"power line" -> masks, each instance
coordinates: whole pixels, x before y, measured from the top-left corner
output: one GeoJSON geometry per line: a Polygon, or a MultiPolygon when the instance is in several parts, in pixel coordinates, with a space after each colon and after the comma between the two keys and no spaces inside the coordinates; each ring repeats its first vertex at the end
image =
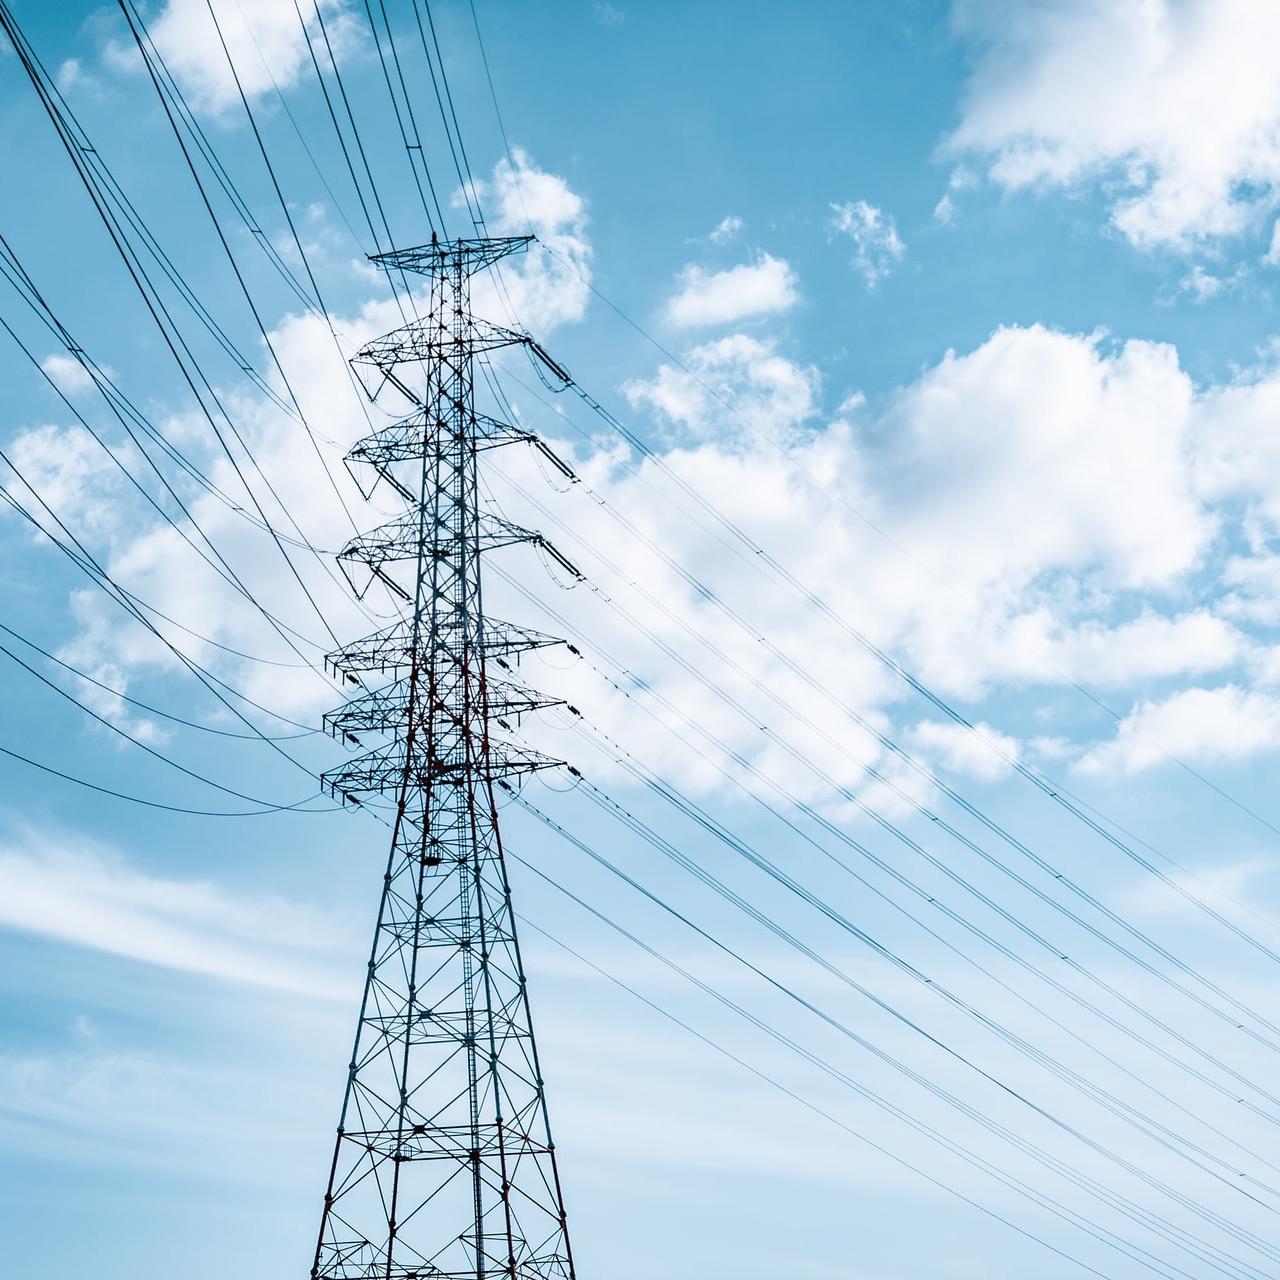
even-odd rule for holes
{"type": "MultiPolygon", "coordinates": [[[[174,645],[148,618],[141,601],[120,587],[44,499],[39,496],[9,457],[0,449],[0,458],[14,473],[45,510],[65,536],[65,540],[50,529],[1,484],[0,498],[59,549],[99,587],[173,654],[175,658],[241,722],[287,761],[314,779],[317,775],[294,758],[275,741],[263,733],[221,690],[233,691],[174,645]]],[[[237,697],[267,714],[275,714],[237,693],[237,697]]]]}
{"type": "Polygon", "coordinates": [[[329,813],[337,811],[341,806],[334,806],[323,809],[305,809],[300,806],[320,797],[322,793],[318,792],[307,800],[291,805],[272,805],[257,809],[242,811],[216,811],[196,809],[159,802],[118,791],[70,774],[0,745],[0,754],[50,775],[79,786],[116,799],[167,812],[203,817],[251,817],[280,812],[313,813],[329,813]]]}
{"type": "Polygon", "coordinates": [[[402,91],[414,140],[410,142],[399,100],[396,94],[376,21],[369,0],[363,0],[363,5],[378,56],[388,94],[390,98],[403,145],[431,234],[444,233],[444,218],[426,162],[411,103],[384,3],[379,2],[396,76],[402,91]],[[430,196],[430,202],[419,175],[419,165],[414,163],[415,150],[425,175],[430,196]]]}
{"type": "MultiPolygon", "coordinates": [[[[783,584],[798,601],[817,610],[926,701],[975,738],[1044,795],[1148,873],[1161,880],[1167,887],[1258,951],[1280,965],[1280,954],[1192,892],[1185,884],[1161,870],[1102,823],[1124,830],[1108,819],[1098,820],[1063,784],[1030,767],[990,737],[841,614],[822,595],[809,588],[704,495],[699,493],[636,435],[570,377],[566,383],[600,417],[731,535],[746,552],[723,542],[744,563],[770,575],[783,584]]],[[[597,296],[604,297],[565,255],[557,254],[597,296]]],[[[1196,881],[1201,879],[1193,872],[1162,853],[1159,857],[1196,881]]],[[[1237,806],[1270,826],[1250,809],[1236,801],[1237,806]]]]}
{"type": "MultiPolygon", "coordinates": [[[[873,1140],[705,1034],[539,925],[521,914],[522,923],[655,1012],[756,1077],[888,1159],[1039,1246],[1105,1280],[1105,1274],[959,1190],[873,1140]]],[[[846,1076],[772,1027],[695,976],[514,852],[511,857],[578,905],[670,969],[809,1062],[822,1066],[835,1078],[850,1084],[846,1076]]],[[[1057,1202],[1047,1201],[1036,1191],[968,1152],[961,1156],[985,1173],[1106,1244],[1111,1243],[1057,1202]]],[[[957,1155],[964,1151],[947,1139],[917,1122],[911,1125],[957,1155]]],[[[909,1124],[908,1115],[883,1099],[874,1098],[879,1106],[909,1124]]]]}
{"type": "MultiPolygon", "coordinates": [[[[1205,1243],[1095,1180],[969,1104],[864,1037],[772,973],[760,967],[604,857],[562,825],[513,791],[516,802],[542,823],[647,900],[794,1003],[886,1065],[998,1137],[1125,1216],[1135,1220],[1221,1271],[1223,1266],[1197,1249],[1205,1243]]],[[[1261,1252],[1271,1252],[1265,1243],[1241,1238],[1252,1234],[1214,1222],[1215,1226],[1261,1252]]],[[[1252,1264],[1229,1260],[1253,1272],[1252,1264]]],[[[1186,1198],[1174,1193],[1174,1198],[1186,1203],[1186,1198]]],[[[1211,1220],[1216,1215],[1201,1209],[1211,1220]]],[[[1149,1185],[1156,1180],[1143,1178],[1149,1185]]]]}
{"type": "MultiPolygon", "coordinates": [[[[136,21],[130,0],[117,0],[125,17],[182,154],[241,292],[293,406],[298,420],[303,426],[318,461],[353,530],[356,525],[303,411],[239,265],[230,246],[190,152],[184,140],[148,48],[150,41],[144,42],[140,19],[136,21]]],[[[258,130],[228,52],[227,59],[255,134],[258,130]]],[[[209,10],[225,54],[226,46],[210,3],[209,10]]],[[[285,205],[285,215],[292,232],[293,224],[285,205]]],[[[271,179],[275,185],[275,174],[271,169],[271,179]]],[[[285,202],[275,186],[283,207],[285,202]]],[[[336,642],[336,636],[330,631],[331,638],[336,642]]]]}
{"type": "MultiPolygon", "coordinates": [[[[1240,1171],[1162,1125],[1155,1135],[1146,1126],[1156,1122],[1047,1056],[875,938],[715,822],[687,809],[686,813],[713,836],[893,966],[1023,1054],[1166,1149],[1180,1156],[1210,1177],[1272,1212],[1276,1209],[1193,1157],[1203,1156],[1216,1162],[1236,1180],[1246,1176],[1240,1171]],[[1168,1139],[1180,1141],[1188,1150],[1178,1150],[1168,1139]]],[[[1022,1104],[1144,1181],[1146,1173],[1033,1100],[1022,1085],[1014,1087],[990,1073],[967,1054],[958,1054],[920,1024],[858,981],[744,898],[612,798],[587,781],[588,797],[656,849],[788,945],[919,1035],[949,1053],[1022,1104]]],[[[1193,1205],[1167,1184],[1152,1182],[1158,1188],[1221,1226],[1217,1216],[1193,1205]]],[[[1260,1188],[1275,1195],[1274,1189],[1254,1178],[1260,1188]]]]}
{"type": "MultiPolygon", "coordinates": [[[[267,736],[259,733],[247,734],[199,723],[160,709],[139,700],[99,680],[46,650],[27,637],[0,622],[0,630],[41,656],[65,670],[80,680],[146,713],[185,727],[218,736],[251,741],[265,740],[267,736]]],[[[290,741],[312,736],[319,733],[319,729],[311,728],[294,734],[269,736],[269,741],[290,741]]]]}
{"type": "MultiPolygon", "coordinates": [[[[812,808],[790,791],[771,780],[720,740],[700,729],[707,739],[754,780],[766,786],[822,830],[863,857],[894,882],[1095,1017],[1233,1102],[1245,1106],[1260,1118],[1277,1125],[1280,1119],[1166,1050],[1050,976],[949,905],[812,808]]],[[[919,845],[912,846],[924,859],[1054,957],[1177,1042],[1190,1049],[1236,1081],[1280,1107],[1280,1098],[1242,1075],[1068,954],[1061,946],[1034,929],[919,845]]],[[[640,703],[635,703],[734,787],[846,873],[925,929],[917,917],[867,880],[799,826],[792,819],[640,703]]],[[[666,802],[700,808],[593,725],[589,731],[606,743],[620,765],[644,785],[656,789],[666,802]]],[[[617,692],[635,702],[631,690],[589,662],[598,675],[617,692]]],[[[647,692],[691,728],[697,725],[651,688],[647,692]]],[[[1108,1062],[1129,1073],[1104,1054],[1108,1062]]],[[[1254,1152],[1248,1153],[1274,1168],[1254,1152]]],[[[1103,1052],[1088,1041],[1095,1052],[1103,1052]]]]}
{"type": "MultiPolygon", "coordinates": [[[[132,443],[154,472],[168,496],[208,549],[197,546],[188,533],[145,488],[98,431],[90,423],[7,321],[0,317],[0,325],[83,429],[102,449],[115,466],[168,526],[221,578],[256,609],[289,646],[301,656],[293,639],[320,649],[317,644],[265,608],[230,565],[164,474],[134,430],[117,401],[118,390],[103,377],[99,368],[59,325],[41,296],[27,297],[25,289],[20,289],[21,296],[31,305],[86,372],[132,443]]],[[[0,235],[0,271],[15,288],[19,287],[9,274],[7,259],[17,261],[9,244],[0,235]]],[[[153,439],[163,437],[135,409],[131,415],[153,439]]]]}
{"type": "Polygon", "coordinates": [[[257,805],[268,805],[269,802],[221,784],[179,763],[92,709],[79,699],[41,673],[1,643],[0,652],[45,686],[76,707],[84,714],[157,760],[193,779],[224,793],[257,805]]]}
{"type": "MultiPolygon", "coordinates": [[[[301,539],[300,529],[258,463],[176,327],[162,299],[149,285],[144,267],[128,245],[106,204],[84,159],[85,153],[97,155],[95,148],[72,134],[72,116],[13,18],[6,0],[0,0],[0,25],[10,37],[25,70],[124,264],[204,417],[273,540],[288,569],[324,627],[329,631],[329,624],[273,526],[197,386],[199,381],[271,494],[301,539]]],[[[317,553],[316,558],[328,575],[333,572],[317,553]]],[[[74,126],[84,138],[77,121],[74,126]]]]}
{"type": "MultiPolygon", "coordinates": [[[[623,517],[627,530],[658,553],[702,598],[715,605],[751,639],[762,644],[807,685],[827,695],[834,705],[922,778],[1052,879],[1053,883],[1069,890],[1102,916],[1204,986],[1212,994],[1274,1032],[1280,1032],[1269,1020],[1160,944],[1010,832],[911,755],[869,719],[814,680],[811,673],[791,660],[702,581],[695,578],[623,517]]],[[[1028,892],[1161,981],[1233,1027],[1239,1026],[1233,1016],[1102,932],[980,846],[869,761],[856,756],[767,683],[759,684],[741,663],[621,570],[593,544],[588,549],[643,597],[649,605],[667,617],[709,652],[720,668],[733,671],[756,686],[776,706],[858,766],[910,808],[1028,892]]],[[[733,709],[757,731],[776,743],[833,791],[925,857],[954,880],[956,874],[907,838],[861,797],[840,784],[734,698],[614,598],[597,590],[598,596],[632,628],[649,639],[669,659],[733,709]]],[[[534,498],[524,495],[542,514],[584,547],[588,545],[534,498]]],[[[1272,1048],[1276,1045],[1250,1028],[1238,1028],[1272,1048]]],[[[569,621],[539,602],[563,626],[575,630],[569,621]]],[[[583,486],[603,509],[613,510],[601,496],[583,486]]]]}

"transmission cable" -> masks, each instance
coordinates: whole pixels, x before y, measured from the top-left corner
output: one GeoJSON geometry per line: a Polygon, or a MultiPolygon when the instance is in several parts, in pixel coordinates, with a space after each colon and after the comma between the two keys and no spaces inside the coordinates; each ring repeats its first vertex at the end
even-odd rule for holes
{"type": "MultiPolygon", "coordinates": [[[[149,714],[180,725],[214,735],[243,740],[265,740],[268,735],[242,733],[196,722],[152,706],[133,697],[92,676],[45,649],[30,639],[0,622],[0,630],[10,637],[84,682],[149,714]]],[[[291,741],[319,734],[320,729],[312,728],[293,734],[269,736],[271,741],[291,741]]]]}
{"type": "MultiPolygon", "coordinates": [[[[1091,1225],[1067,1208],[958,1146],[891,1103],[866,1090],[823,1059],[809,1051],[704,982],[519,855],[508,855],[617,933],[779,1043],[959,1157],[1060,1219],[1140,1263],[1120,1237],[1105,1238],[1098,1233],[1105,1229],[1091,1225]]],[[[520,922],[655,1012],[761,1080],[886,1158],[1038,1245],[1105,1280],[1107,1275],[1039,1236],[884,1147],[705,1034],[524,915],[518,914],[520,922]]]]}
{"type": "MultiPolygon", "coordinates": [[[[951,1139],[904,1108],[898,1106],[729,997],[723,991],[700,978],[517,853],[508,855],[585,911],[683,979],[777,1043],[883,1111],[1048,1212],[1158,1274],[1167,1275],[1152,1254],[1101,1226],[951,1139]]],[[[872,1148],[1023,1235],[1029,1234],[1000,1214],[975,1201],[889,1150],[861,1135],[837,1119],[832,1122],[868,1143],[872,1148]]],[[[687,1025],[584,957],[579,958],[678,1024],[687,1025]]],[[[800,1098],[802,1104],[828,1119],[826,1112],[800,1098]]],[[[1057,1247],[1034,1236],[1028,1237],[1059,1254],[1057,1247]]],[[[1095,1275],[1104,1275],[1078,1259],[1070,1259],[1095,1275]]],[[[774,1080],[748,1065],[747,1069],[774,1085],[774,1080]]],[[[545,931],[522,915],[520,919],[545,936],[545,931]]],[[[579,954],[557,939],[551,939],[574,955],[579,954]]],[[[720,1048],[690,1026],[691,1033],[720,1048]]],[[[742,1061],[726,1050],[720,1050],[737,1061],[742,1061]]],[[[776,1086],[795,1097],[786,1086],[776,1086]]],[[[1179,1275],[1188,1274],[1175,1267],[1179,1275]]]]}
{"type": "MultiPolygon", "coordinates": [[[[304,657],[289,637],[318,649],[323,648],[268,610],[231,567],[141,442],[111,394],[97,382],[97,366],[82,357],[79,362],[101,392],[108,406],[186,520],[199,535],[209,550],[197,545],[180,523],[174,519],[141,483],[97,430],[89,422],[6,320],[0,315],[0,325],[81,426],[144,499],[170,528],[223,580],[255,608],[299,657],[304,657]]],[[[6,274],[4,262],[0,262],[0,274],[6,274]]],[[[305,659],[299,666],[313,665],[305,659]]],[[[254,661],[267,661],[240,654],[254,661]]]]}
{"type": "MultiPolygon", "coordinates": [[[[1120,1193],[1105,1186],[969,1104],[864,1037],[848,1025],[729,946],[603,856],[512,789],[516,803],[625,884],[767,984],[874,1057],[1025,1154],[1048,1167],[1109,1206],[1220,1270],[1224,1266],[1256,1271],[1252,1265],[1233,1258],[1138,1205],[1120,1193]],[[1202,1245],[1221,1256],[1219,1261],[1198,1251],[1202,1245]]],[[[1247,1239],[1251,1234],[1223,1219],[1212,1223],[1225,1233],[1266,1255],[1272,1249],[1264,1241],[1247,1239]]],[[[1171,1190],[1165,1189],[1176,1200],[1211,1220],[1219,1216],[1171,1190]]],[[[1131,1167],[1126,1170],[1155,1189],[1160,1181],[1131,1167]]],[[[1116,1156],[1122,1166],[1129,1163],[1116,1156]]]]}
{"type": "MultiPolygon", "coordinates": [[[[76,785],[113,798],[166,812],[203,817],[255,817],[277,812],[310,813],[318,814],[336,812],[341,806],[322,809],[307,809],[294,805],[272,805],[258,809],[241,811],[201,810],[154,801],[109,788],[68,773],[0,745],[0,754],[45,773],[76,785]]],[[[323,793],[317,793],[309,799],[321,798],[323,793]]]]}
{"type": "MultiPolygon", "coordinates": [[[[1066,1068],[973,1006],[943,984],[923,972],[798,883],[714,821],[703,828],[879,956],[1023,1054],[1141,1132],[1147,1138],[1184,1159],[1211,1178],[1273,1213],[1277,1210],[1238,1184],[1245,1174],[1166,1128],[1164,1133],[1185,1144],[1186,1152],[1145,1128],[1150,1118],[1066,1068]],[[1231,1179],[1205,1166],[1189,1152],[1214,1160],[1231,1174],[1231,1179]]],[[[979,1075],[1134,1176],[1149,1180],[1145,1173],[1074,1126],[1052,1114],[1025,1093],[992,1075],[967,1055],[958,1055],[919,1023],[902,1013],[782,926],[767,913],[754,906],[620,804],[587,781],[589,798],[668,858],[801,954],[936,1046],[942,1047],[979,1075]]],[[[1150,1184],[1222,1228],[1225,1220],[1191,1202],[1171,1187],[1153,1180],[1150,1184]]],[[[1265,1190],[1275,1195],[1274,1188],[1258,1183],[1265,1190]]]]}
{"type": "MultiPolygon", "coordinates": [[[[667,463],[571,378],[568,384],[588,406],[740,543],[745,552],[720,539],[744,565],[763,566],[802,603],[814,608],[931,705],[986,746],[1012,770],[1122,854],[1250,946],[1280,965],[1280,954],[1191,891],[1181,880],[1166,873],[1089,813],[1064,785],[1028,765],[995,741],[836,610],[824,597],[806,586],[762,546],[680,476],[667,463]]],[[[1194,872],[1162,853],[1161,858],[1195,881],[1200,879],[1194,872]]]]}
{"type": "MultiPolygon", "coordinates": [[[[14,22],[6,0],[0,0],[0,23],[9,35],[58,135],[69,155],[146,305],[179,367],[180,371],[232,467],[307,600],[336,645],[338,641],[322,611],[273,527],[197,387],[195,378],[179,353],[179,346],[192,361],[198,377],[284,514],[294,526],[300,537],[304,537],[289,511],[260,467],[176,328],[172,334],[161,319],[162,314],[173,324],[162,300],[147,289],[145,273],[122,239],[81,160],[80,153],[83,148],[70,135],[64,116],[46,83],[47,75],[14,22]]],[[[317,554],[316,559],[331,578],[335,576],[327,563],[317,554]]]]}
{"type": "MultiPolygon", "coordinates": [[[[795,663],[704,584],[665,553],[624,517],[619,516],[630,533],[646,543],[697,592],[699,597],[715,604],[747,635],[763,645],[805,683],[821,693],[889,751],[1055,881],[1221,999],[1279,1035],[1280,1029],[1146,934],[998,824],[846,702],[816,682],[809,671],[795,663]]],[[[729,668],[760,689],[772,702],[847,757],[921,815],[1038,898],[1159,979],[1234,1027],[1239,1025],[1233,1017],[1080,918],[974,842],[865,759],[849,756],[847,748],[786,700],[767,682],[760,683],[748,670],[614,564],[594,545],[590,545],[543,505],[513,484],[542,514],[608,566],[647,601],[708,650],[719,665],[729,668]]],[[[882,816],[803,756],[727,693],[614,598],[596,589],[596,594],[628,623],[715,695],[733,707],[750,724],[764,733],[881,825],[886,825],[882,816]]],[[[600,506],[611,509],[606,501],[584,484],[588,493],[600,506]]],[[[567,625],[544,601],[535,601],[567,625]]],[[[1248,1028],[1241,1028],[1256,1039],[1258,1034],[1248,1028]]]]}
{"type": "MultiPolygon", "coordinates": [[[[98,586],[167,648],[235,717],[288,762],[314,779],[317,775],[287,752],[280,744],[266,735],[220,691],[220,686],[230,689],[176,646],[152,623],[131,595],[117,584],[33,487],[0,449],[0,458],[19,478],[27,489],[33,494],[66,536],[66,542],[46,526],[1,484],[0,500],[4,501],[60,550],[98,586]]],[[[275,714],[237,693],[240,698],[268,714],[275,714]]]]}
{"type": "MultiPolygon", "coordinates": [[[[1148,872],[1160,878],[1188,901],[1206,911],[1219,923],[1280,964],[1280,955],[1211,907],[1092,818],[1084,805],[1061,785],[1006,753],[974,724],[938,696],[831,607],[827,601],[808,588],[703,495],[688,484],[574,379],[567,378],[566,383],[587,406],[729,531],[752,554],[741,557],[746,564],[761,561],[803,601],[817,608],[915,691],[994,752],[1035,787],[1148,872]]],[[[546,249],[564,263],[593,294],[758,435],[767,436],[601,292],[568,256],[547,245],[546,249]]],[[[1279,828],[1175,756],[1169,756],[1198,779],[1278,835],[1279,828]]],[[[805,470],[806,475],[906,556],[910,554],[820,478],[805,470]]],[[[510,149],[490,74],[489,85],[498,122],[510,157],[510,149]]],[[[1074,681],[1068,682],[1115,718],[1117,713],[1074,681]]],[[[1157,856],[1197,880],[1201,878],[1164,854],[1157,856]]],[[[791,461],[795,460],[776,441],[768,442],[791,461]]],[[[517,188],[520,178],[509,158],[517,188]]],[[[483,54],[483,44],[477,20],[476,31],[483,54]]]]}

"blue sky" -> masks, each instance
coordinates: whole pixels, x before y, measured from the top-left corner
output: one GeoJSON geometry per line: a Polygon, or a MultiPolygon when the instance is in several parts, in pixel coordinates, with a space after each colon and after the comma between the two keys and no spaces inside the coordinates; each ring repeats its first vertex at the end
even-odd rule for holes
{"type": "MultiPolygon", "coordinates": [[[[577,589],[527,550],[496,558],[485,588],[493,612],[575,641],[522,663],[520,678],[572,702],[521,733],[583,774],[529,785],[522,798],[725,944],[720,950],[513,802],[504,817],[580,1274],[869,1279],[1273,1274],[1280,1104],[1267,1093],[1278,1032],[1275,764],[1280,747],[1280,380],[1274,295],[1280,263],[1280,95],[1270,63],[1280,21],[1262,0],[907,0],[892,4],[476,4],[505,141],[467,3],[431,5],[470,172],[491,232],[540,238],[501,280],[516,317],[647,450],[642,454],[571,390],[551,392],[514,356],[492,370],[514,412],[573,467],[578,485],[512,448],[486,458],[488,497],[513,520],[544,532],[587,576],[577,589]],[[787,944],[591,801],[605,794],[811,952],[787,944]],[[539,870],[759,1021],[753,1023],[557,890],[539,870]],[[736,853],[643,780],[664,783],[740,838],[736,853]],[[747,845],[827,907],[825,913],[743,859],[747,845]],[[921,698],[869,646],[898,662],[939,700],[921,698]],[[721,515],[784,568],[742,550],[721,515]]],[[[168,493],[84,369],[11,284],[0,282],[1,484],[48,524],[51,510],[155,620],[163,645],[8,507],[0,517],[6,691],[0,746],[102,787],[176,808],[223,811],[299,802],[315,812],[212,818],[128,803],[8,758],[0,767],[0,1218],[15,1276],[92,1267],[103,1280],[306,1273],[387,832],[309,797],[343,748],[310,729],[339,695],[317,667],[325,648],[370,628],[331,571],[331,552],[394,509],[385,492],[364,503],[339,460],[369,424],[341,357],[398,322],[291,0],[213,5],[293,224],[292,237],[203,0],[158,0],[138,10],[246,216],[196,159],[215,227],[118,8],[18,3],[12,14],[91,147],[225,342],[146,260],[230,445],[223,453],[18,61],[0,47],[1,233],[53,315],[155,431],[168,493]],[[197,525],[280,630],[196,558],[197,525]],[[282,751],[258,742],[174,653],[196,662],[282,751]],[[268,534],[245,516],[252,496],[285,535],[314,610],[268,534]],[[328,319],[298,300],[310,269],[328,319]]],[[[394,243],[430,236],[362,4],[320,5],[394,243]]],[[[448,234],[470,232],[409,0],[385,5],[448,234]]],[[[476,306],[506,324],[504,295],[482,280],[476,306]]]]}

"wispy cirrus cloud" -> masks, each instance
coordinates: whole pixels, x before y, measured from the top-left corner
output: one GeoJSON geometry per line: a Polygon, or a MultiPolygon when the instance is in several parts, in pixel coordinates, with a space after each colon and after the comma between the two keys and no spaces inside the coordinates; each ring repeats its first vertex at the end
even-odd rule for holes
{"type": "Polygon", "coordinates": [[[350,993],[333,954],[334,938],[344,934],[333,920],[304,906],[234,891],[205,880],[152,875],[133,865],[117,852],[76,838],[29,831],[0,845],[0,927],[46,937],[60,942],[179,971],[321,998],[339,998],[350,993]]]}

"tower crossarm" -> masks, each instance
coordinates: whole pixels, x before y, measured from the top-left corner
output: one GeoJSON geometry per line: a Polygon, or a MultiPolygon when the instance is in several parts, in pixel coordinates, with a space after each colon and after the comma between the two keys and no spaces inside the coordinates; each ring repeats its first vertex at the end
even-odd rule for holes
{"type": "Polygon", "coordinates": [[[563,768],[565,763],[519,744],[492,737],[486,741],[484,766],[477,766],[475,759],[427,752],[406,753],[403,743],[394,743],[368,752],[321,776],[321,784],[328,793],[336,797],[375,794],[396,795],[407,786],[464,786],[474,773],[480,772],[483,780],[505,780],[544,770],[563,768]]]}
{"type": "MultiPolygon", "coordinates": [[[[411,668],[422,655],[422,644],[415,646],[411,619],[400,619],[377,632],[327,656],[326,666],[357,684],[362,673],[390,674],[411,668]]],[[[480,647],[486,661],[501,661],[525,652],[565,644],[562,639],[527,627],[486,617],[480,647]]],[[[449,643],[450,638],[446,631],[442,636],[442,643],[449,643]]]]}
{"type": "Polygon", "coordinates": [[[413,321],[366,344],[350,359],[367,392],[375,397],[387,374],[398,366],[409,364],[438,364],[447,368],[465,360],[513,346],[534,347],[531,335],[473,317],[465,334],[460,336],[446,317],[422,321],[413,321]],[[363,370],[372,370],[384,375],[373,379],[373,389],[364,376],[363,370]]]}
{"type": "MultiPolygon", "coordinates": [[[[360,733],[391,733],[407,721],[413,690],[410,678],[404,677],[387,685],[355,697],[336,710],[325,714],[323,721],[325,730],[335,737],[347,738],[360,733]]],[[[499,724],[514,721],[527,714],[556,705],[563,705],[564,700],[540,693],[510,681],[486,680],[483,694],[490,717],[499,724]]],[[[432,707],[421,709],[429,714],[432,707]]]]}
{"type": "MultiPolygon", "coordinates": [[[[438,452],[447,441],[448,429],[437,415],[421,407],[413,413],[358,440],[347,453],[347,461],[382,468],[397,463],[420,460],[438,452]]],[[[518,442],[531,441],[537,438],[534,433],[477,413],[473,441],[474,447],[481,450],[518,442]]]]}
{"type": "Polygon", "coordinates": [[[405,589],[387,578],[384,566],[401,562],[433,562],[451,563],[456,556],[459,537],[468,536],[478,553],[523,543],[531,544],[543,550],[576,579],[582,579],[580,571],[541,533],[526,529],[491,513],[478,513],[473,530],[462,536],[453,524],[437,517],[427,526],[419,512],[414,511],[398,517],[371,531],[351,539],[338,554],[338,561],[357,596],[362,598],[373,578],[378,578],[398,596],[409,598],[405,589]],[[359,563],[371,572],[361,586],[353,580],[349,568],[359,563]]]}
{"type": "Polygon", "coordinates": [[[522,252],[536,240],[533,235],[463,239],[441,243],[433,237],[432,244],[370,256],[370,260],[388,271],[409,271],[434,276],[450,270],[460,270],[467,277],[511,254],[522,252]]]}

